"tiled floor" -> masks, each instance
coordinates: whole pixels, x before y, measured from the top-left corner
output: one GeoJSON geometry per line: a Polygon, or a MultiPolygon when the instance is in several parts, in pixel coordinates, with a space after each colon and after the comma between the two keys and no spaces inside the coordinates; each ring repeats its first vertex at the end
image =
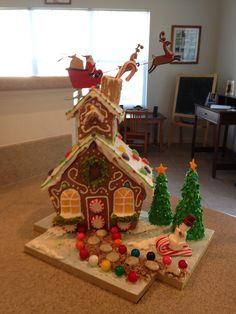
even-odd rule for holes
{"type": "MultiPolygon", "coordinates": [[[[236,171],[217,171],[216,175],[216,179],[213,179],[211,175],[212,153],[196,153],[195,159],[198,166],[197,170],[199,175],[200,191],[202,198],[202,205],[234,216],[236,217],[236,188],[234,185],[236,181],[236,171]]],[[[161,162],[168,167],[167,173],[170,193],[175,196],[180,197],[181,195],[181,188],[184,181],[184,177],[189,166],[191,146],[189,145],[180,145],[174,144],[169,148],[165,148],[164,152],[159,152],[153,147],[150,148],[148,157],[153,167],[157,166],[161,162]]]]}

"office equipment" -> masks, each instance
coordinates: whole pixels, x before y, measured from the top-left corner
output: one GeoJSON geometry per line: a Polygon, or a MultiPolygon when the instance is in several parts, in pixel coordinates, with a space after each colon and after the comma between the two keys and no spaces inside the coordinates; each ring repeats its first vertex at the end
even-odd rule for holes
{"type": "MultiPolygon", "coordinates": [[[[214,109],[204,106],[196,105],[195,110],[195,118],[193,131],[192,142],[191,158],[194,158],[195,152],[206,152],[213,151],[214,153],[213,157],[212,170],[212,177],[215,178],[216,176],[216,170],[236,170],[236,163],[222,162],[219,161],[218,158],[220,147],[220,138],[222,126],[225,126],[223,141],[222,148],[222,156],[224,156],[225,152],[229,125],[236,125],[236,110],[214,109]],[[216,133],[215,138],[214,147],[196,147],[196,137],[198,122],[198,118],[204,119],[206,121],[213,123],[216,127],[216,133]]],[[[224,97],[219,98],[225,102],[229,101],[224,97]]],[[[236,105],[236,97],[234,100],[236,105]]]]}
{"type": "Polygon", "coordinates": [[[232,109],[231,106],[227,105],[212,104],[209,106],[211,109],[224,109],[225,110],[232,109]]]}
{"type": "MultiPolygon", "coordinates": [[[[181,74],[177,76],[177,78],[173,106],[172,115],[172,119],[169,137],[169,146],[172,142],[173,130],[177,125],[179,128],[179,142],[182,143],[183,141],[183,127],[193,128],[194,112],[196,103],[201,105],[205,104],[207,98],[209,93],[215,93],[217,80],[217,74],[207,74],[199,75],[181,74]]],[[[209,127],[209,123],[204,123],[198,126],[204,129],[204,138],[203,142],[205,146],[206,145],[209,127]]]]}

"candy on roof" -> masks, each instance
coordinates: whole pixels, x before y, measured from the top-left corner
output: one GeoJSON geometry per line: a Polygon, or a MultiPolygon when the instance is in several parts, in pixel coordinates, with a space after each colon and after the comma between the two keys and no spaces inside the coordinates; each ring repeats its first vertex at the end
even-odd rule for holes
{"type": "Polygon", "coordinates": [[[61,176],[64,172],[72,163],[76,158],[80,152],[89,147],[92,142],[95,141],[99,150],[105,155],[108,160],[113,159],[115,154],[120,168],[127,172],[135,181],[143,185],[146,191],[153,187],[153,181],[152,170],[141,158],[137,159],[133,156],[137,156],[117,135],[114,143],[112,143],[101,136],[97,135],[90,135],[81,142],[80,145],[74,145],[72,150],[70,154],[66,154],[66,158],[56,167],[41,186],[43,188],[47,188],[60,180],[61,176]]]}

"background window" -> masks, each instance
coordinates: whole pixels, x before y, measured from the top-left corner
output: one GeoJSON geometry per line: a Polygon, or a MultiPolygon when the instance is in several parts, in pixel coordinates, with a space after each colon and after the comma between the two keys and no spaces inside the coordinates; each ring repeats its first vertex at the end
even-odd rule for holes
{"type": "Polygon", "coordinates": [[[125,74],[123,77],[123,84],[121,104],[125,106],[146,105],[147,77],[147,64],[148,59],[149,35],[149,12],[120,11],[70,10],[45,10],[33,9],[31,10],[0,10],[0,33],[1,39],[0,62],[0,76],[68,76],[66,69],[69,65],[71,59],[65,58],[60,62],[56,62],[61,58],[75,54],[79,56],[88,55],[92,55],[96,63],[96,69],[102,69],[107,75],[114,75],[118,72],[118,67],[128,60],[138,44],[142,44],[144,48],[139,54],[137,61],[141,64],[138,71],[129,83],[125,81],[125,74]]]}

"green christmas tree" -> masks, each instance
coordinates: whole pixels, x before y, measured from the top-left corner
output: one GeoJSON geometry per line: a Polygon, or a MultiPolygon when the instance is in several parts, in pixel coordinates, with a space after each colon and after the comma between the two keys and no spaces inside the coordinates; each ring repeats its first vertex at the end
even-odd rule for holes
{"type": "Polygon", "coordinates": [[[201,205],[201,197],[199,191],[199,187],[198,174],[196,170],[197,165],[195,163],[194,158],[190,163],[190,167],[186,174],[183,186],[181,190],[181,195],[182,197],[176,208],[176,212],[174,216],[173,223],[174,229],[178,225],[182,223],[183,218],[190,214],[194,215],[196,219],[192,227],[187,234],[187,240],[198,240],[203,238],[205,233],[203,222],[203,209],[201,205]]]}
{"type": "Polygon", "coordinates": [[[151,207],[148,214],[150,223],[157,225],[167,225],[171,224],[173,217],[173,216],[170,203],[170,195],[168,191],[168,181],[165,173],[167,168],[160,164],[160,165],[157,169],[158,175],[156,178],[156,182],[153,199],[152,202],[151,207]]]}

